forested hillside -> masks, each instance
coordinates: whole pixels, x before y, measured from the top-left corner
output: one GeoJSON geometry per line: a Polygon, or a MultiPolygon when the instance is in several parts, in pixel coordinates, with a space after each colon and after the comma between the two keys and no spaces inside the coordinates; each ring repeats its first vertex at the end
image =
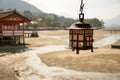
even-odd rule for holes
{"type": "MultiPolygon", "coordinates": [[[[44,13],[45,14],[35,15],[33,14],[29,11],[25,11],[23,14],[23,16],[25,16],[31,20],[33,21],[33,23],[29,23],[28,26],[44,27],[67,27],[71,26],[72,23],[79,21],[78,19],[66,18],[63,16],[59,16],[54,14],[50,14],[44,13]]],[[[100,20],[96,18],[92,18],[90,19],[85,19],[85,22],[91,24],[92,27],[100,28],[104,26],[104,24],[103,20],[100,20]]]]}
{"type": "MultiPolygon", "coordinates": [[[[37,27],[35,28],[39,27],[37,28],[42,27],[52,27],[65,28],[71,26],[72,23],[80,20],[77,19],[67,18],[63,16],[59,16],[55,14],[47,13],[43,12],[39,9],[28,3],[24,1],[20,0],[0,0],[0,12],[2,12],[16,9],[16,10],[22,14],[24,16],[30,19],[32,22],[27,25],[26,24],[27,28],[32,27],[37,27]]],[[[104,24],[103,20],[100,20],[96,18],[91,18],[93,19],[85,19],[85,22],[89,23],[93,26],[91,27],[95,27],[102,28],[100,27],[104,26],[104,24]]]]}

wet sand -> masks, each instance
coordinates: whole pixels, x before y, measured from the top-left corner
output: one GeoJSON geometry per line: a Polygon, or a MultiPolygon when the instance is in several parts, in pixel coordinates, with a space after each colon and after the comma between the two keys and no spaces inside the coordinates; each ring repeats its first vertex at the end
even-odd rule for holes
{"type": "Polygon", "coordinates": [[[44,63],[45,63],[49,66],[53,66],[62,67],[68,69],[70,69],[82,72],[98,72],[111,73],[118,72],[119,74],[120,70],[120,50],[118,49],[101,48],[100,48],[96,49],[95,48],[93,54],[90,50],[84,51],[82,51],[81,49],[80,54],[76,54],[76,52],[73,52],[69,50],[65,51],[54,52],[46,54],[41,54],[40,57],[44,63]]]}
{"type": "MultiPolygon", "coordinates": [[[[78,55],[73,52],[69,49],[68,48],[68,31],[64,31],[60,30],[61,31],[40,31],[39,34],[39,38],[26,38],[26,43],[29,44],[25,46],[28,48],[28,51],[24,52],[6,55],[6,54],[0,57],[0,61],[3,63],[0,63],[0,79],[3,80],[119,80],[120,78],[120,58],[119,60],[120,54],[120,50],[118,49],[112,49],[110,45],[99,47],[95,48],[93,53],[90,52],[90,50],[84,51],[80,51],[80,54],[78,55]]],[[[110,35],[108,31],[107,31],[97,30],[99,31],[95,31],[94,39],[95,41],[99,41],[99,40],[107,37],[109,37],[105,35],[110,35]]],[[[4,54],[2,53],[0,53],[0,54],[4,54]]]]}

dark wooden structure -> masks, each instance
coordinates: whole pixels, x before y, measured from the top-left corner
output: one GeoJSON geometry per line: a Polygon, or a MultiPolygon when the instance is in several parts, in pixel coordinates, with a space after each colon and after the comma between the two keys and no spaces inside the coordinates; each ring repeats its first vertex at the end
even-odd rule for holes
{"type": "MultiPolygon", "coordinates": [[[[90,25],[91,24],[88,24],[84,22],[83,23],[84,17],[84,13],[81,12],[83,12],[83,8],[84,4],[81,3],[80,9],[81,13],[79,15],[79,22],[73,23],[69,29],[69,43],[70,49],[71,47],[73,51],[76,50],[77,52],[75,53],[79,54],[79,50],[84,50],[91,49],[91,52],[93,52],[93,40],[94,42],[93,37],[93,30],[90,25]]],[[[81,2],[83,2],[82,0],[81,2]]]]}
{"type": "Polygon", "coordinates": [[[24,31],[25,23],[30,22],[30,20],[21,15],[15,10],[13,11],[11,11],[0,13],[0,44],[21,44],[19,43],[25,44],[24,33],[24,31]]]}
{"type": "Polygon", "coordinates": [[[111,48],[120,49],[120,40],[117,41],[117,42],[111,45],[111,48]]]}

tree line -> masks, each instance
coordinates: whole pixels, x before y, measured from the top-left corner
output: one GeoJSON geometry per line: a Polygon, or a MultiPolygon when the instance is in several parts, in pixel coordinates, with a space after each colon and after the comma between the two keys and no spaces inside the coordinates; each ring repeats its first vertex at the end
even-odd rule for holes
{"type": "MultiPolygon", "coordinates": [[[[78,19],[66,18],[64,16],[60,16],[53,14],[42,13],[38,15],[36,15],[36,14],[29,11],[23,11],[25,12],[20,12],[21,14],[31,20],[32,22],[29,23],[25,26],[30,27],[35,27],[33,28],[42,27],[64,27],[62,28],[70,27],[72,23],[79,21],[78,19]]],[[[99,18],[92,18],[90,19],[85,19],[84,22],[91,24],[92,27],[100,28],[104,27],[104,21],[102,20],[97,19],[99,18]]],[[[3,10],[0,10],[1,13],[3,10]]],[[[9,8],[8,10],[10,10],[9,8]]]]}
{"type": "Polygon", "coordinates": [[[75,20],[71,18],[66,18],[63,16],[59,16],[54,14],[50,14],[44,13],[39,15],[35,15],[29,11],[25,11],[21,14],[24,16],[33,21],[33,23],[28,23],[27,27],[28,26],[29,27],[30,26],[43,27],[67,27],[71,25],[75,20]]]}

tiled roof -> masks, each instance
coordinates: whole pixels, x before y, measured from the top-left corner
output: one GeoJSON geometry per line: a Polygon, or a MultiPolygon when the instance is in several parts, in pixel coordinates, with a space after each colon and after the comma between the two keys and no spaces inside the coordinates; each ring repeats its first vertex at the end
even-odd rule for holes
{"type": "Polygon", "coordinates": [[[14,11],[7,11],[9,12],[4,12],[0,13],[0,19],[4,18],[5,17],[14,13],[14,11]]]}
{"type": "Polygon", "coordinates": [[[20,21],[29,22],[31,21],[27,18],[18,13],[16,10],[14,10],[12,11],[4,12],[0,13],[0,20],[4,19],[2,18],[6,18],[6,17],[11,15],[15,13],[15,14],[20,15],[18,16],[22,18],[22,20],[20,21]]]}

